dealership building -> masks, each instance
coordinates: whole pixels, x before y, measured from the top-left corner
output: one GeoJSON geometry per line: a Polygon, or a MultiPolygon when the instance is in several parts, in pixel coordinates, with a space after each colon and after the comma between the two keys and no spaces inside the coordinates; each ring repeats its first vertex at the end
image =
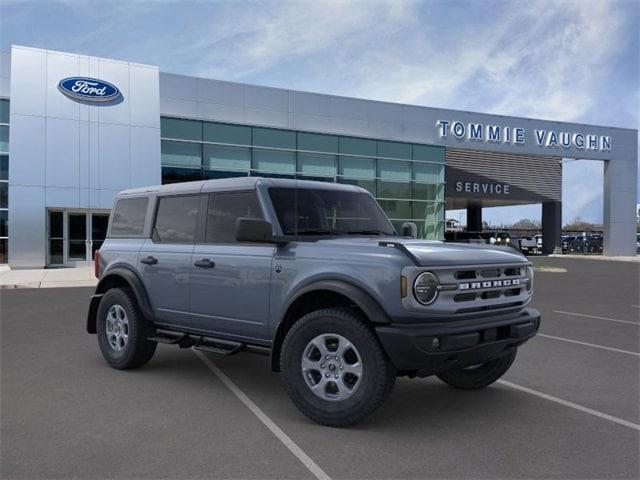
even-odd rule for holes
{"type": "Polygon", "coordinates": [[[481,230],[483,207],[541,204],[544,250],[550,254],[560,246],[562,207],[562,160],[568,158],[604,161],[604,253],[608,255],[636,255],[637,130],[531,119],[391,103],[280,89],[165,73],[154,66],[13,45],[11,52],[0,52],[0,261],[14,268],[74,266],[88,262],[105,237],[108,216],[115,194],[122,189],[163,183],[243,176],[284,177],[354,184],[370,190],[397,228],[405,221],[416,222],[421,238],[444,239],[445,209],[466,209],[468,230],[481,230]]]}

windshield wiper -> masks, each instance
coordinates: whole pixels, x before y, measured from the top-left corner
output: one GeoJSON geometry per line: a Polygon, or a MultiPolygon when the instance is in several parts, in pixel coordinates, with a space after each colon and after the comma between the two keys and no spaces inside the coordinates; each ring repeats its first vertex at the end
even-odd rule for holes
{"type": "Polygon", "coordinates": [[[348,231],[345,233],[349,234],[353,234],[372,235],[392,235],[388,233],[380,230],[358,230],[356,231],[348,231]]]}
{"type": "Polygon", "coordinates": [[[337,234],[341,233],[336,231],[327,229],[316,229],[311,228],[307,229],[299,229],[296,231],[290,231],[286,233],[289,235],[316,235],[337,234]]]}
{"type": "Polygon", "coordinates": [[[292,231],[289,231],[285,234],[290,235],[357,235],[378,235],[393,236],[393,234],[379,230],[372,229],[368,230],[367,229],[359,230],[348,231],[342,230],[320,229],[309,228],[307,229],[300,229],[296,232],[292,231]]]}

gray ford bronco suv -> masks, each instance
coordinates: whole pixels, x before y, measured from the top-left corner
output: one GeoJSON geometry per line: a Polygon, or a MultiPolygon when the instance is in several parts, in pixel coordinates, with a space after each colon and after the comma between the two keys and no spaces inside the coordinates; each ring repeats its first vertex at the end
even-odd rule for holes
{"type": "MultiPolygon", "coordinates": [[[[244,350],[270,354],[272,370],[280,372],[284,386],[296,406],[311,419],[329,426],[346,426],[361,420],[386,401],[398,376],[421,377],[434,375],[456,388],[479,389],[497,381],[512,365],[518,347],[537,333],[541,314],[527,307],[531,300],[534,273],[527,259],[510,248],[423,241],[398,235],[371,194],[356,186],[319,182],[247,177],[176,184],[129,190],[117,194],[106,239],[96,256],[96,272],[100,280],[90,303],[86,331],[96,335],[104,359],[117,370],[142,366],[152,358],[159,342],[229,355],[244,350]]],[[[407,234],[415,225],[402,226],[407,234]]]]}

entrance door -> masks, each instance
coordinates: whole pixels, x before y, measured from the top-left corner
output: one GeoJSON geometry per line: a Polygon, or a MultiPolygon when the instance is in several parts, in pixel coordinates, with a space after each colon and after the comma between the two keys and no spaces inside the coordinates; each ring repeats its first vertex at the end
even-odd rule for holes
{"type": "Polygon", "coordinates": [[[99,249],[102,245],[106,237],[109,215],[101,213],[93,213],[91,216],[91,245],[90,258],[93,259],[94,257],[95,251],[99,249]]]}
{"type": "Polygon", "coordinates": [[[105,240],[109,217],[107,212],[83,211],[61,210],[49,210],[47,216],[48,227],[47,244],[47,267],[70,267],[89,264],[93,258],[94,251],[99,249],[105,240]]]}
{"type": "Polygon", "coordinates": [[[64,211],[48,211],[48,266],[63,266],[65,261],[64,250],[64,211]]]}
{"type": "Polygon", "coordinates": [[[67,241],[68,261],[81,262],[87,261],[87,217],[86,213],[68,213],[68,228],[67,241]]]}

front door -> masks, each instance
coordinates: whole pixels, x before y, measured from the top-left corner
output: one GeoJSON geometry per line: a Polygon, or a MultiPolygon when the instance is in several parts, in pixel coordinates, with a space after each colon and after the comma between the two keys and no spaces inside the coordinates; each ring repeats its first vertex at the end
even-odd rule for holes
{"type": "Polygon", "coordinates": [[[192,322],[197,328],[221,335],[235,338],[264,340],[268,338],[268,321],[269,301],[272,261],[275,249],[274,245],[253,243],[240,244],[235,241],[235,225],[237,217],[248,217],[263,218],[255,191],[250,192],[224,192],[211,194],[208,201],[205,237],[205,243],[195,245],[192,257],[191,280],[191,308],[192,322]]]}
{"type": "Polygon", "coordinates": [[[146,240],[138,256],[138,267],[150,299],[156,321],[166,325],[189,326],[189,284],[191,269],[191,258],[193,252],[201,195],[180,195],[159,197],[154,226],[151,239],[146,240]]]}

